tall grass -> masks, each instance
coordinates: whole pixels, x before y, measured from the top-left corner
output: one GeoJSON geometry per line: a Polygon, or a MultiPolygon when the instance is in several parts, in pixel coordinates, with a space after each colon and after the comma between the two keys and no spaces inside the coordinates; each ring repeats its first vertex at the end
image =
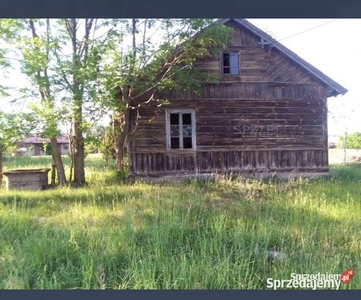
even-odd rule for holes
{"type": "MultiPolygon", "coordinates": [[[[312,180],[303,179],[283,181],[220,177],[215,180],[192,180],[172,183],[118,182],[114,170],[110,167],[106,168],[99,158],[90,156],[87,160],[87,187],[75,188],[64,187],[39,192],[23,191],[1,191],[0,199],[0,289],[232,289],[266,289],[266,278],[289,279],[291,273],[340,273],[351,267],[357,273],[349,285],[341,285],[342,289],[361,289],[360,271],[361,267],[359,222],[361,215],[361,167],[333,167],[331,178],[312,180]],[[269,263],[266,252],[271,248],[279,249],[288,255],[286,263],[269,263]]],[[[37,166],[46,166],[49,161],[32,159],[27,163],[18,159],[6,161],[6,168],[37,166]]]]}

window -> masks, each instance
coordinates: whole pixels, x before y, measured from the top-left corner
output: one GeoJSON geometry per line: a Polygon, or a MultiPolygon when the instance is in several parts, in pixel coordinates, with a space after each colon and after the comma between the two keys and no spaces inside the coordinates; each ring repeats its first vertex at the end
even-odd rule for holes
{"type": "Polygon", "coordinates": [[[223,52],[221,55],[221,69],[222,75],[238,75],[239,73],[239,53],[233,52],[223,52]]]}
{"type": "Polygon", "coordinates": [[[193,110],[166,110],[166,120],[167,150],[195,150],[195,114],[193,110]]]}

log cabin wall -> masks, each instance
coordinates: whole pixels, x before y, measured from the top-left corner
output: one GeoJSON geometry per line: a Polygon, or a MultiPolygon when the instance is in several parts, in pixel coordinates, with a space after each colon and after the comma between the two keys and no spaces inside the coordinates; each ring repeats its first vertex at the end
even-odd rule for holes
{"type": "Polygon", "coordinates": [[[219,77],[219,83],[206,83],[198,94],[191,91],[183,92],[172,91],[161,95],[172,102],[158,109],[155,103],[139,110],[140,118],[136,129],[129,138],[129,164],[131,174],[197,173],[221,171],[253,172],[260,171],[328,171],[327,140],[327,104],[324,94],[324,86],[310,75],[279,53],[258,44],[260,40],[250,33],[229,22],[229,26],[234,26],[233,42],[229,49],[240,52],[240,74],[236,76],[220,76],[220,59],[216,58],[205,60],[199,63],[198,68],[219,77]],[[167,150],[166,125],[166,109],[190,109],[195,110],[196,148],[192,150],[167,150]]]}
{"type": "Polygon", "coordinates": [[[219,85],[211,84],[204,86],[201,95],[193,95],[189,93],[171,93],[172,103],[161,108],[148,107],[141,110],[137,129],[132,135],[130,165],[131,173],[178,172],[206,172],[217,170],[254,170],[264,169],[271,170],[311,170],[327,171],[328,164],[327,151],[326,102],[322,97],[322,87],[310,84],[231,83],[219,85]],[[165,109],[195,109],[196,121],[196,132],[197,140],[196,151],[166,151],[165,109]]]}

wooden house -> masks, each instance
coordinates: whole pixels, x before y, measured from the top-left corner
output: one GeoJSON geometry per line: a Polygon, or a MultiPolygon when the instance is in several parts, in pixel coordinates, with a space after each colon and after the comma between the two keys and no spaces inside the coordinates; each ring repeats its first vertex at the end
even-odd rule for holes
{"type": "MultiPolygon", "coordinates": [[[[51,152],[50,139],[45,139],[36,134],[32,134],[24,138],[18,145],[19,150],[18,151],[19,154],[29,154],[33,156],[37,156],[49,154],[50,156],[51,152]]],[[[62,135],[57,138],[59,152],[63,155],[69,153],[69,141],[66,135],[62,135]]]]}
{"type": "Polygon", "coordinates": [[[224,19],[219,21],[233,28],[232,43],[219,56],[198,64],[200,68],[219,76],[219,82],[203,84],[201,93],[171,91],[163,95],[171,103],[158,109],[155,105],[139,108],[140,118],[137,129],[131,136],[128,149],[130,174],[143,176],[148,175],[153,176],[223,172],[328,172],[327,98],[347,93],[347,90],[245,19],[224,19]]]}

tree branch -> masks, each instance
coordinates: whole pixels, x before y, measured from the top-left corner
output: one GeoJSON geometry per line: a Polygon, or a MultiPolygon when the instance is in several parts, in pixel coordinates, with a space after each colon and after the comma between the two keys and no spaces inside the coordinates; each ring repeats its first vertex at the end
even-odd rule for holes
{"type": "MultiPolygon", "coordinates": [[[[29,24],[31,31],[33,43],[33,47],[35,51],[38,50],[36,44],[35,39],[39,38],[36,32],[34,21],[31,19],[29,19],[29,24]]],[[[46,99],[46,96],[41,86],[41,74],[40,70],[37,70],[35,76],[39,91],[42,101],[46,99]]]]}

